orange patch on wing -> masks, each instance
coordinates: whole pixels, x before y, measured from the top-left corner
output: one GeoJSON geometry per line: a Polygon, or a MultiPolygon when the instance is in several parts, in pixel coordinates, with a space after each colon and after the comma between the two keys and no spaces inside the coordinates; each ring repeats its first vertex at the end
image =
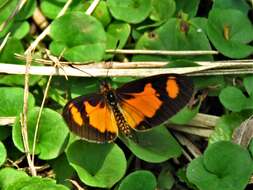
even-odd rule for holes
{"type": "Polygon", "coordinates": [[[169,77],[166,84],[167,85],[166,88],[168,95],[170,98],[174,99],[178,96],[179,92],[179,87],[177,82],[174,77],[169,77]]]}
{"type": "Polygon", "coordinates": [[[69,108],[72,118],[76,124],[80,127],[83,126],[84,122],[82,118],[81,114],[76,106],[72,103],[70,103],[69,106],[69,108]]]}
{"type": "Polygon", "coordinates": [[[143,122],[143,120],[145,116],[134,108],[129,105],[126,103],[122,103],[121,106],[121,111],[126,121],[129,125],[131,128],[135,128],[142,120],[143,122]]]}
{"type": "MultiPolygon", "coordinates": [[[[128,94],[134,97],[123,101],[125,102],[140,112],[145,116],[150,118],[154,116],[156,112],[162,104],[162,101],[158,98],[159,94],[157,94],[156,90],[153,88],[151,83],[149,83],[145,85],[143,92],[137,93],[130,93],[128,94]]],[[[140,122],[141,119],[143,119],[133,113],[133,115],[131,112],[131,116],[136,119],[137,123],[140,122]]]]}
{"type": "Polygon", "coordinates": [[[83,103],[84,104],[87,115],[89,119],[89,123],[91,126],[92,127],[96,128],[99,132],[104,133],[107,131],[113,133],[117,133],[118,131],[116,121],[112,112],[109,107],[105,105],[101,107],[101,103],[100,103],[95,106],[90,105],[87,101],[83,103]]]}

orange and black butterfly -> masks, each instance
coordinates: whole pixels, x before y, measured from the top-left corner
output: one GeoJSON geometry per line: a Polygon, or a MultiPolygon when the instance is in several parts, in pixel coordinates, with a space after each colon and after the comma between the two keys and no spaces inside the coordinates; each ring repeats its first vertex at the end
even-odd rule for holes
{"type": "Polygon", "coordinates": [[[69,101],[66,105],[63,112],[63,116],[68,125],[70,130],[82,138],[92,142],[102,143],[105,142],[112,142],[117,137],[119,132],[127,136],[131,136],[134,130],[139,131],[146,130],[162,123],[175,114],[186,105],[192,96],[193,92],[193,84],[189,78],[183,75],[171,74],[163,74],[140,79],[130,82],[116,89],[111,88],[109,84],[105,82],[101,83],[100,91],[101,92],[77,97],[69,101]]]}

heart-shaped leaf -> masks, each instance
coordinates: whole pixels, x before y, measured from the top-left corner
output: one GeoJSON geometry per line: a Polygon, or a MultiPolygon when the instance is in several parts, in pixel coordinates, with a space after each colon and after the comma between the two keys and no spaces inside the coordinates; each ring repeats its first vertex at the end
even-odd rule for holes
{"type": "Polygon", "coordinates": [[[187,176],[190,181],[194,184],[201,190],[243,190],[246,186],[248,182],[253,171],[253,162],[249,152],[238,145],[227,141],[220,141],[209,146],[205,152],[204,155],[199,157],[191,162],[187,169],[187,176]]]}
{"type": "Polygon", "coordinates": [[[245,14],[238,10],[230,9],[214,9],[209,13],[208,20],[208,26],[207,31],[209,38],[215,47],[223,54],[228,57],[233,58],[243,58],[253,53],[253,47],[246,44],[253,40],[253,29],[252,24],[245,14]]]}
{"type": "MultiPolygon", "coordinates": [[[[23,109],[24,90],[22,88],[12,87],[1,87],[0,90],[1,91],[0,96],[0,116],[19,116],[23,109]]],[[[28,107],[29,109],[33,107],[35,103],[35,100],[32,94],[29,93],[28,102],[28,107]]]]}
{"type": "Polygon", "coordinates": [[[23,171],[19,171],[12,168],[9,168],[7,167],[0,170],[0,189],[3,190],[7,190],[8,186],[9,186],[21,180],[29,179],[29,176],[23,171]]]}
{"type": "Polygon", "coordinates": [[[128,189],[135,190],[153,190],[156,188],[156,184],[157,184],[155,176],[149,171],[141,170],[137,171],[136,171],[130,174],[123,179],[120,184],[118,190],[130,190],[128,189]]]}
{"type": "Polygon", "coordinates": [[[245,109],[253,109],[253,101],[245,96],[240,89],[230,86],[225,88],[220,92],[219,98],[222,104],[228,109],[235,112],[239,112],[245,109]]]}
{"type": "MultiPolygon", "coordinates": [[[[68,139],[69,133],[68,127],[66,125],[60,114],[48,108],[44,108],[41,116],[37,138],[36,150],[35,153],[38,154],[39,158],[45,160],[56,158],[60,154],[61,154],[65,147],[68,139]]],[[[28,111],[28,140],[30,151],[32,151],[34,135],[39,111],[38,106],[28,111]]],[[[12,137],[15,145],[20,151],[24,152],[23,141],[21,133],[20,118],[17,118],[16,122],[14,125],[12,133],[12,137]]]]}
{"type": "Polygon", "coordinates": [[[150,15],[150,19],[151,19],[158,22],[161,21],[167,20],[169,18],[175,13],[176,9],[176,5],[174,0],[152,0],[152,11],[150,15]]]}
{"type": "Polygon", "coordinates": [[[129,23],[135,23],[133,24],[139,23],[145,19],[146,18],[147,18],[151,11],[151,0],[123,0],[125,1],[119,0],[107,0],[108,6],[111,13],[113,17],[119,20],[125,21],[129,23]]]}
{"type": "Polygon", "coordinates": [[[6,190],[26,190],[35,189],[46,190],[50,189],[57,190],[69,190],[68,188],[62,185],[57,185],[54,180],[48,178],[34,177],[30,177],[28,178],[20,179],[14,183],[10,184],[6,190]]]}
{"type": "Polygon", "coordinates": [[[122,136],[121,139],[132,152],[139,158],[148,162],[157,163],[162,162],[174,157],[178,157],[181,153],[181,148],[177,142],[169,132],[164,126],[160,126],[144,132],[136,132],[134,138],[132,139],[126,138],[122,136]]]}
{"type": "Polygon", "coordinates": [[[106,34],[101,23],[97,19],[93,17],[80,12],[73,12],[65,15],[53,21],[50,32],[50,36],[52,37],[53,41],[50,46],[50,49],[55,55],[60,56],[63,52],[63,57],[69,61],[99,61],[104,57],[106,38],[106,34]]]}
{"type": "Polygon", "coordinates": [[[217,9],[215,8],[226,9],[231,9],[240,10],[243,14],[244,12],[244,14],[248,12],[250,8],[248,4],[243,0],[215,0],[213,3],[213,4],[212,8],[217,9]]]}
{"type": "MultiPolygon", "coordinates": [[[[196,26],[191,24],[191,21],[185,21],[182,19],[170,18],[166,23],[162,25],[158,28],[153,31],[144,33],[140,38],[136,44],[136,49],[141,49],[162,50],[211,50],[211,47],[207,38],[203,30],[199,30],[196,26]]],[[[153,60],[163,61],[179,59],[200,60],[209,60],[213,58],[210,56],[186,56],[182,57],[178,56],[163,56],[139,55],[133,57],[133,60],[140,61],[155,61],[153,60]]]]}
{"type": "Polygon", "coordinates": [[[72,143],[69,147],[67,151],[67,157],[71,166],[75,169],[81,181],[90,186],[106,188],[110,188],[111,187],[122,178],[126,170],[126,160],[123,152],[117,145],[112,143],[110,144],[98,144],[86,142],[86,141],[79,140],[72,143]]]}

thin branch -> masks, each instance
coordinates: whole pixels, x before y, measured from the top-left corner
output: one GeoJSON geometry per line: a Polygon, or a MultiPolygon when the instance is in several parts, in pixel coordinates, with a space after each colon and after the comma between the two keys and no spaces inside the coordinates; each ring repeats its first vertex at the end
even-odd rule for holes
{"type": "Polygon", "coordinates": [[[98,4],[99,4],[100,0],[94,0],[87,10],[86,9],[86,14],[89,15],[91,15],[93,11],[94,11],[98,4]]]}
{"type": "Polygon", "coordinates": [[[9,125],[15,124],[14,123],[16,119],[16,117],[0,117],[0,126],[9,125]]]}
{"type": "Polygon", "coordinates": [[[157,55],[165,55],[181,56],[198,55],[203,55],[210,54],[210,55],[214,54],[218,54],[219,52],[211,50],[201,50],[197,51],[195,50],[189,51],[191,50],[185,51],[175,51],[157,50],[140,50],[122,49],[110,49],[105,51],[107,52],[105,53],[120,54],[140,54],[157,55]]]}
{"type": "Polygon", "coordinates": [[[23,112],[21,116],[21,132],[22,134],[24,147],[30,171],[33,176],[36,176],[36,170],[32,161],[31,158],[29,147],[29,143],[28,131],[27,123],[28,105],[29,87],[29,72],[31,61],[31,55],[30,52],[27,56],[26,65],[24,65],[25,67],[25,75],[24,94],[24,99],[23,108],[23,112]]]}
{"type": "Polygon", "coordinates": [[[189,125],[203,128],[209,128],[213,129],[216,125],[217,122],[219,118],[218,116],[211,115],[199,113],[200,114],[197,114],[194,118],[194,120],[193,120],[188,123],[189,125]]]}
{"type": "Polygon", "coordinates": [[[207,137],[208,138],[211,134],[214,131],[211,129],[209,129],[194,127],[186,125],[182,125],[168,124],[167,127],[171,129],[175,129],[174,130],[190,134],[192,134],[203,137],[207,137]]]}
{"type": "Polygon", "coordinates": [[[35,128],[33,143],[32,156],[32,163],[34,163],[34,159],[36,146],[37,137],[38,133],[39,125],[42,113],[42,111],[44,107],[45,101],[48,93],[49,87],[51,83],[52,77],[54,75],[50,75],[46,86],[42,102],[40,108],[38,115],[38,116],[35,128]]]}
{"type": "Polygon", "coordinates": [[[11,33],[9,31],[8,33],[5,37],[0,46],[0,53],[6,44],[8,40],[11,33]]]}
{"type": "Polygon", "coordinates": [[[196,158],[202,154],[200,150],[199,150],[197,146],[196,146],[187,138],[183,135],[177,132],[173,132],[173,133],[177,139],[180,143],[181,145],[185,146],[188,150],[194,157],[195,158],[196,158]]]}
{"type": "MultiPolygon", "coordinates": [[[[79,69],[75,69],[69,66],[62,66],[63,70],[59,70],[52,66],[31,66],[29,73],[33,75],[51,75],[53,72],[53,75],[58,75],[65,76],[66,74],[69,76],[75,76],[90,77],[91,75],[96,77],[109,76],[136,76],[142,77],[161,74],[167,73],[171,73],[186,74],[190,76],[198,76],[217,75],[217,73],[221,75],[229,74],[233,74],[237,73],[238,74],[253,73],[253,63],[251,62],[246,63],[240,62],[236,62],[228,64],[218,63],[214,62],[208,65],[192,67],[174,68],[149,68],[119,69],[107,69],[92,67],[89,65],[74,66],[79,69]],[[219,68],[229,68],[227,69],[221,69],[219,68]]],[[[26,67],[24,65],[10,64],[0,63],[0,73],[15,74],[25,74],[26,67]]]]}

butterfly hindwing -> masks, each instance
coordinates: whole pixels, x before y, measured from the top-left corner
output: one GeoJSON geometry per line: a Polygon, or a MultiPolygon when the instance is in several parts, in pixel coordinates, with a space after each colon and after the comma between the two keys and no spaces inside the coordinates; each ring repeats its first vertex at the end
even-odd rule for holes
{"type": "Polygon", "coordinates": [[[180,75],[174,74],[162,74],[141,79],[130,82],[115,90],[118,98],[119,105],[126,120],[133,129],[140,130],[144,130],[155,126],[160,124],[164,122],[169,118],[174,115],[187,104],[191,97],[193,93],[193,83],[188,77],[180,75]]]}
{"type": "Polygon", "coordinates": [[[103,95],[101,94],[90,94],[90,95],[78,97],[69,101],[65,107],[63,111],[63,116],[68,125],[70,130],[82,138],[92,142],[110,142],[114,140],[117,136],[118,132],[116,121],[112,112],[109,106],[107,105],[103,95]]]}

